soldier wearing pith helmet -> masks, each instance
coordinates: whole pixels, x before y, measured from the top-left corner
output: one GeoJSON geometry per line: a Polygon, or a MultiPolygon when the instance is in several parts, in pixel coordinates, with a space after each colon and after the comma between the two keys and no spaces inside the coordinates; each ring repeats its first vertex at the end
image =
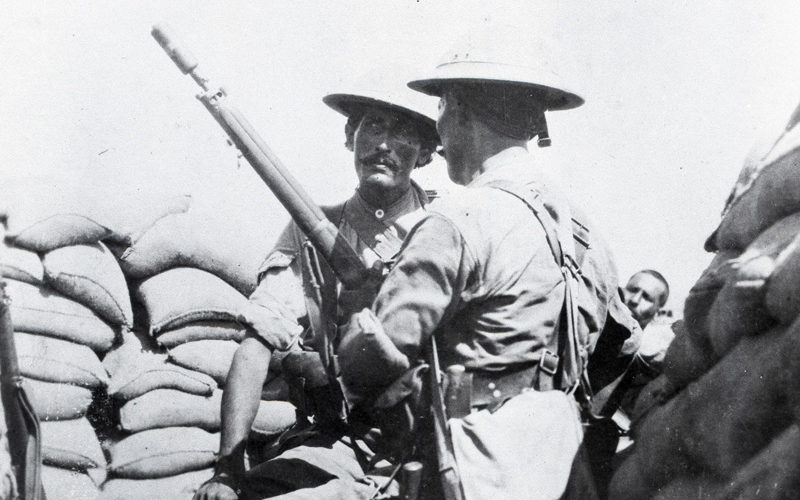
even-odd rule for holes
{"type": "MultiPolygon", "coordinates": [[[[341,392],[335,380],[336,329],[340,318],[349,318],[350,308],[335,276],[294,222],[288,225],[259,270],[259,283],[242,321],[250,327],[234,358],[223,399],[220,456],[214,477],[199,489],[194,500],[227,500],[249,498],[370,498],[382,487],[391,484],[391,478],[367,477],[373,455],[369,445],[360,438],[369,433],[369,423],[344,414],[341,392]],[[281,371],[297,389],[293,402],[303,413],[295,428],[279,443],[282,453],[244,472],[244,450],[274,350],[285,351],[281,371]]],[[[399,82],[389,83],[372,79],[349,92],[326,95],[323,102],[348,118],[345,127],[345,145],[353,154],[358,183],[354,194],[342,203],[322,208],[329,220],[338,226],[339,233],[356,251],[367,268],[380,268],[393,260],[411,226],[421,218],[427,199],[424,191],[410,179],[411,170],[428,164],[439,142],[432,116],[436,106],[399,82]]]]}
{"type": "MultiPolygon", "coordinates": [[[[409,87],[440,98],[437,124],[450,179],[468,188],[432,206],[423,220],[412,230],[397,261],[372,304],[353,317],[339,347],[343,380],[351,401],[370,406],[400,399],[397,387],[410,387],[419,358],[434,364],[434,343],[442,369],[451,377],[447,396],[436,384],[430,387],[434,410],[431,420],[435,436],[438,422],[446,428],[447,439],[436,448],[440,460],[425,469],[432,472],[450,470],[438,494],[446,498],[486,499],[559,498],[566,494],[592,499],[593,483],[581,450],[581,409],[572,394],[579,393],[583,402],[591,391],[585,369],[594,344],[626,345],[603,354],[616,368],[603,376],[617,375],[633,355],[638,329],[618,297],[616,271],[605,248],[584,217],[549,179],[545,168],[534,161],[527,144],[536,136],[540,145],[549,144],[545,112],[579,107],[584,100],[557,81],[555,71],[541,51],[519,61],[521,47],[540,48],[515,35],[510,45],[494,40],[470,41],[453,49],[428,77],[410,82],[409,87]],[[448,401],[445,419],[436,417],[437,400],[448,401]],[[611,335],[616,342],[604,342],[611,335]]],[[[429,438],[418,444],[418,450],[436,440],[429,438]]]]}

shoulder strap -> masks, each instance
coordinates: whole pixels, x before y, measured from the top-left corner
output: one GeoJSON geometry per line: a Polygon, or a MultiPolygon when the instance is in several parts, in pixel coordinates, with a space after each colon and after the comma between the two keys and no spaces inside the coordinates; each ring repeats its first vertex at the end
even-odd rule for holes
{"type": "MultiPolygon", "coordinates": [[[[540,359],[539,382],[539,390],[547,390],[554,387],[572,390],[582,381],[585,370],[586,357],[579,342],[577,297],[579,282],[580,269],[575,255],[574,234],[570,227],[561,226],[555,221],[547,210],[539,193],[522,184],[505,181],[496,181],[487,185],[503,191],[521,200],[531,211],[544,230],[547,242],[556,262],[561,269],[565,284],[564,301],[558,335],[553,335],[553,340],[540,359]],[[549,355],[555,356],[555,369],[546,365],[549,355]]],[[[564,206],[564,217],[570,216],[568,210],[564,206]]],[[[571,215],[568,220],[572,221],[571,215]]]]}

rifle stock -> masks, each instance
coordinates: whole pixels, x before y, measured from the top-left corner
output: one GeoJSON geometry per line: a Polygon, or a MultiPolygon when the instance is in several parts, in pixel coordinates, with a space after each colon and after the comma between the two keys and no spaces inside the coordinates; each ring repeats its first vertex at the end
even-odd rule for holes
{"type": "Polygon", "coordinates": [[[187,51],[179,47],[166,26],[154,26],[151,34],[183,73],[191,76],[203,90],[197,97],[225,131],[234,144],[288,212],[300,228],[326,260],[346,288],[356,288],[364,281],[367,271],[356,253],[274,153],[270,149],[241,112],[227,102],[227,93],[220,87],[215,88],[206,77],[199,72],[197,60],[187,51]]]}

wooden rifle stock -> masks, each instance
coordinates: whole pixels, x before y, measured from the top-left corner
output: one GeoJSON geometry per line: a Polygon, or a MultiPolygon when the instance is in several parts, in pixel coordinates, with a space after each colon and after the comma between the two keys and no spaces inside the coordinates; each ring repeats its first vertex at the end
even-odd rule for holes
{"type": "Polygon", "coordinates": [[[184,74],[189,74],[204,90],[197,97],[225,131],[231,140],[285,208],[303,232],[326,260],[346,288],[356,288],[364,281],[367,271],[357,254],[314,202],[241,113],[227,102],[227,95],[222,88],[212,86],[207,78],[198,71],[198,63],[190,53],[178,46],[166,26],[154,26],[151,34],[184,74]]]}

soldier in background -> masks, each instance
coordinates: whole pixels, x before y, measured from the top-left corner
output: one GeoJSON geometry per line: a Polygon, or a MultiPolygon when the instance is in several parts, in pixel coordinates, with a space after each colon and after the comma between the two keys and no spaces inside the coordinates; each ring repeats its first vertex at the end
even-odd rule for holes
{"type": "MultiPolygon", "coordinates": [[[[220,456],[214,477],[199,489],[194,500],[226,500],[240,498],[265,498],[297,491],[300,498],[368,498],[376,491],[375,482],[366,476],[367,463],[371,457],[369,447],[350,438],[357,417],[346,421],[337,384],[328,384],[336,377],[331,354],[338,320],[352,313],[334,275],[294,223],[290,223],[261,267],[258,287],[250,299],[250,308],[243,320],[250,327],[233,360],[222,403],[222,428],[220,456]],[[301,420],[294,432],[280,443],[281,454],[245,473],[244,450],[273,352],[289,350],[282,362],[283,373],[299,385],[294,402],[314,424],[301,420]]],[[[355,193],[348,200],[323,210],[360,256],[365,266],[378,269],[391,263],[409,229],[420,218],[428,199],[423,190],[409,178],[413,169],[428,164],[438,143],[434,120],[425,112],[426,100],[401,85],[394,91],[333,94],[324,97],[324,103],[347,117],[345,146],[352,151],[359,183],[355,193]]],[[[295,498],[290,494],[280,498],[295,498]]]]}
{"type": "Polygon", "coordinates": [[[642,328],[645,329],[667,302],[669,295],[669,284],[662,274],[652,269],[645,269],[632,275],[624,289],[625,303],[642,328]]]}
{"type": "MultiPolygon", "coordinates": [[[[507,56],[538,46],[521,37],[466,44],[451,51],[431,78],[410,82],[410,87],[440,98],[438,125],[450,179],[467,187],[456,196],[439,200],[411,233],[370,308],[353,316],[340,344],[340,360],[349,403],[392,419],[392,402],[416,398],[420,356],[435,364],[431,340],[433,336],[443,371],[461,373],[467,399],[457,398],[460,408],[447,407],[447,449],[430,450],[433,439],[423,423],[417,443],[418,455],[429,459],[439,453],[440,464],[428,463],[425,470],[435,475],[445,454],[454,459],[461,480],[438,488],[430,477],[422,490],[424,498],[508,499],[531,498],[559,498],[566,493],[578,498],[593,498],[593,484],[579,450],[583,433],[579,409],[571,392],[587,393],[585,362],[593,346],[602,344],[615,348],[604,359],[626,359],[618,365],[624,369],[635,349],[638,328],[618,296],[616,273],[601,240],[594,238],[590,225],[565,198],[528,151],[528,142],[537,136],[540,146],[549,144],[544,112],[578,107],[584,101],[554,81],[553,73],[541,53],[519,62],[507,56]]],[[[430,387],[435,410],[438,387],[430,387]]],[[[384,432],[396,431],[396,425],[385,425],[384,432]]]]}

